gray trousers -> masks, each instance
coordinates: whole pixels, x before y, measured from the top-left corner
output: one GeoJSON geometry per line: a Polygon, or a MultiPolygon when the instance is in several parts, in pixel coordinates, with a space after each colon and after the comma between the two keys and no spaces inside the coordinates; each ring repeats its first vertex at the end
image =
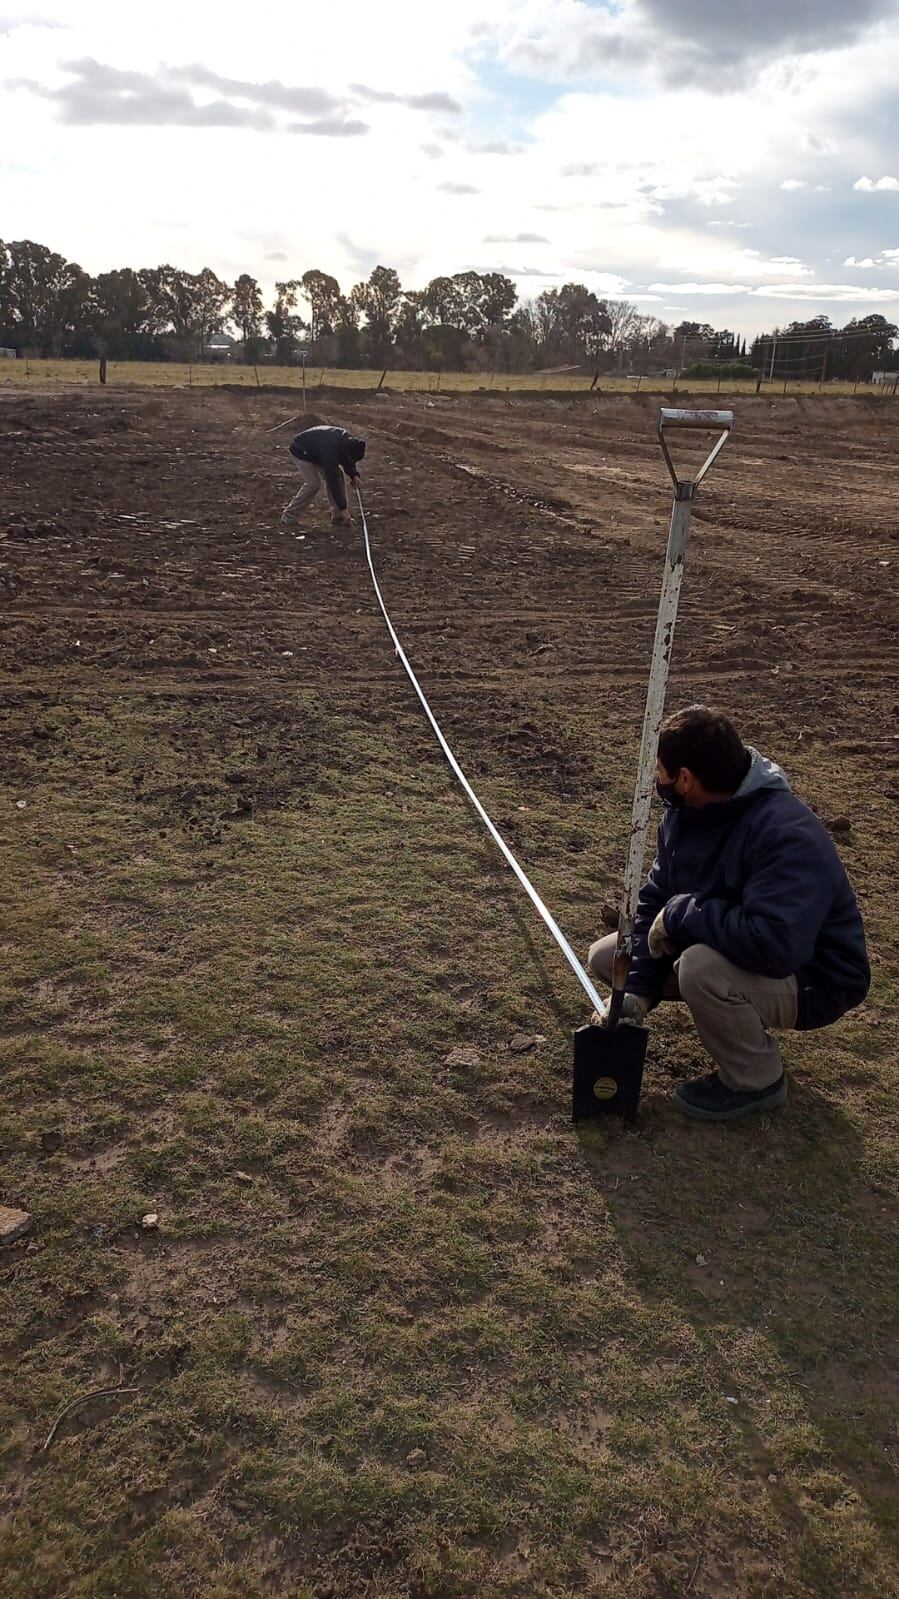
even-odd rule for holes
{"type": "Polygon", "coordinates": [[[303,480],[303,485],[285,508],[283,516],[296,517],[314,499],[324,484],[327,493],[332,513],[339,513],[347,508],[337,502],[328,485],[324,472],[313,463],[296,459],[296,464],[303,480]]]}
{"type": "MultiPolygon", "coordinates": [[[[783,1069],[779,1047],[770,1029],[789,1030],[796,1026],[798,1010],[798,983],[795,975],[779,980],[744,971],[706,945],[691,945],[679,958],[663,997],[687,1003],[701,1041],[714,1061],[725,1084],[736,1091],[759,1091],[778,1081],[783,1069]]],[[[589,971],[610,986],[617,934],[610,934],[592,945],[588,959],[589,971]]]]}

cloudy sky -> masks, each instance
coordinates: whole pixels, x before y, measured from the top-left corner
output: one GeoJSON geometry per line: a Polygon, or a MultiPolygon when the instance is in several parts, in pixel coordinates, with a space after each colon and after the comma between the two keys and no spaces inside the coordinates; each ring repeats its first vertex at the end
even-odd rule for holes
{"type": "Polygon", "coordinates": [[[445,0],[343,0],[331,6],[261,0],[244,9],[201,0],[158,0],[137,8],[106,0],[26,0],[18,11],[0,0],[0,236],[46,242],[94,272],[122,265],[210,266],[227,279],[249,270],[266,286],[315,266],[334,273],[346,289],[380,262],[396,267],[408,288],[446,271],[504,270],[525,297],[574,279],[672,322],[687,317],[750,332],[825,312],[836,322],[877,310],[899,321],[899,0],[445,0]]]}

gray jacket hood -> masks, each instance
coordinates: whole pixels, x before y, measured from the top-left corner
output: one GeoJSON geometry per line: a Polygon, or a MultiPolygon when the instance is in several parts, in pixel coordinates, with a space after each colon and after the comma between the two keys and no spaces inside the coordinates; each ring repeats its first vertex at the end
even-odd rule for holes
{"type": "Polygon", "coordinates": [[[747,746],[751,756],[751,766],[733,798],[741,800],[761,790],[774,789],[790,790],[790,784],[782,768],[775,762],[764,756],[751,746],[747,746]]]}

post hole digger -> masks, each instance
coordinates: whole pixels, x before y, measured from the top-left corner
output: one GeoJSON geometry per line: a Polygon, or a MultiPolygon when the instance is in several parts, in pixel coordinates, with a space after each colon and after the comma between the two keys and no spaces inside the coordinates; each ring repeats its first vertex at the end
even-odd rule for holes
{"type": "Polygon", "coordinates": [[[633,936],[655,777],[656,760],[686,552],[698,488],[724,446],[733,425],[733,412],[662,409],[658,437],[675,492],[661,589],[633,801],[629,843],[614,960],[611,998],[600,1019],[575,1032],[572,1113],[575,1122],[612,1112],[633,1122],[640,1096],[648,1036],[646,1026],[622,1023],[622,1011],[633,952],[633,936]],[[680,479],[669,449],[668,434],[677,430],[718,431],[719,437],[694,479],[680,479]]]}
{"type": "Polygon", "coordinates": [[[685,556],[696,492],[724,445],[734,422],[731,411],[662,410],[658,436],[675,491],[652,659],[632,817],[630,839],[610,1002],[602,1001],[591,978],[479,800],[451,750],[404,651],[387,610],[374,567],[368,522],[359,484],[355,484],[362,526],[365,554],[375,594],[397,654],[456,778],[551,934],[599,1018],[574,1034],[573,1120],[611,1113],[634,1119],[640,1094],[648,1033],[645,1027],[622,1025],[622,1008],[633,947],[633,932],[651,802],[657,745],[663,710],[685,556]],[[697,475],[691,479],[679,479],[669,450],[668,435],[676,429],[716,430],[720,435],[697,475]]]}

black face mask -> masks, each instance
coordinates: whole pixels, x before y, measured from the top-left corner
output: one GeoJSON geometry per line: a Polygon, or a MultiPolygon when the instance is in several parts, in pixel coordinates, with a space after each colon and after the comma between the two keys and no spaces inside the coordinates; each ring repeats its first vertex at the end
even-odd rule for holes
{"type": "Polygon", "coordinates": [[[663,783],[657,780],[655,785],[657,793],[662,801],[674,808],[682,808],[685,804],[685,797],[677,791],[674,783],[663,783]]]}

